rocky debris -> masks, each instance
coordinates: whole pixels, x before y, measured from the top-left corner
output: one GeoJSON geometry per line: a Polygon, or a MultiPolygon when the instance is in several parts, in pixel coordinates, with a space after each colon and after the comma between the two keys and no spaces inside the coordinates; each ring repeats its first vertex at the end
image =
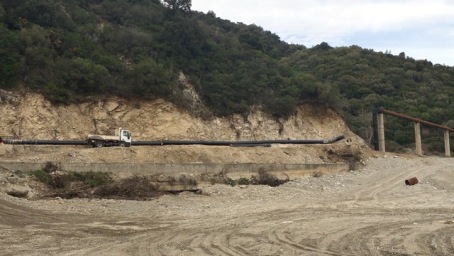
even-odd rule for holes
{"type": "Polygon", "coordinates": [[[21,198],[31,198],[38,193],[37,189],[32,188],[36,183],[28,176],[20,172],[15,172],[7,170],[0,170],[0,194],[4,193],[11,196],[21,198]]]}

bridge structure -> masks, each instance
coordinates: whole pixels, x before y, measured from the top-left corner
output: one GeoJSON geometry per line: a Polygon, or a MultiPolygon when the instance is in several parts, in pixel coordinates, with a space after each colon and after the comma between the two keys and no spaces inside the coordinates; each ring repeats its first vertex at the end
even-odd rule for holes
{"type": "Polygon", "coordinates": [[[375,149],[382,152],[386,152],[385,145],[385,122],[384,115],[387,115],[414,122],[414,123],[416,154],[423,156],[421,137],[421,125],[432,127],[444,130],[444,140],[445,156],[449,157],[451,156],[450,143],[450,133],[454,132],[454,129],[446,126],[430,122],[417,118],[381,108],[376,108],[373,113],[373,117],[374,139],[375,149]]]}

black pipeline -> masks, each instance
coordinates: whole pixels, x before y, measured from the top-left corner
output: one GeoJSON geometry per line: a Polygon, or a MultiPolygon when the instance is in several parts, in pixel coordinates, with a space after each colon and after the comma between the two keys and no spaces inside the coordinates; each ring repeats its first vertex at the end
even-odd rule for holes
{"type": "MultiPolygon", "coordinates": [[[[188,140],[171,140],[149,141],[134,141],[130,144],[133,146],[153,146],[176,145],[196,145],[219,146],[235,146],[239,147],[268,146],[272,144],[331,144],[339,141],[345,138],[343,134],[334,138],[327,140],[269,140],[247,141],[210,141],[196,140],[192,141],[188,140]]],[[[26,145],[88,145],[87,141],[82,140],[23,140],[0,138],[0,142],[7,144],[26,145]]]]}
{"type": "Polygon", "coordinates": [[[2,142],[5,144],[27,145],[87,145],[87,141],[73,140],[28,140],[8,139],[1,139],[0,137],[0,142],[2,142]]]}
{"type": "Polygon", "coordinates": [[[339,141],[345,138],[344,135],[341,135],[329,140],[268,140],[246,141],[209,141],[197,140],[193,141],[183,140],[172,140],[150,141],[133,141],[131,145],[138,146],[153,146],[176,145],[197,145],[220,146],[259,146],[275,144],[331,144],[339,141]]]}

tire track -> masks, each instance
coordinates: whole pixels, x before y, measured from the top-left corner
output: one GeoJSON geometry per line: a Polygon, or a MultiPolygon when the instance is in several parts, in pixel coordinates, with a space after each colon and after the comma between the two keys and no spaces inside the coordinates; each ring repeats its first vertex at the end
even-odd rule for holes
{"type": "Polygon", "coordinates": [[[323,248],[319,248],[315,246],[311,246],[300,243],[298,243],[292,240],[280,229],[276,229],[274,230],[273,230],[270,236],[269,236],[272,241],[275,241],[279,243],[277,244],[282,244],[288,246],[289,246],[293,249],[295,249],[299,253],[316,253],[326,255],[341,255],[337,253],[327,250],[323,248]]]}
{"type": "Polygon", "coordinates": [[[347,234],[341,237],[337,240],[330,243],[328,248],[332,250],[341,252],[345,254],[354,255],[380,255],[377,249],[378,247],[376,243],[381,236],[381,230],[387,230],[387,232],[395,230],[395,223],[390,223],[388,224],[376,224],[366,225],[358,228],[352,233],[347,234]]]}
{"type": "MultiPolygon", "coordinates": [[[[136,212],[121,211],[110,217],[108,210],[90,215],[54,214],[25,207],[22,201],[18,205],[0,200],[0,226],[4,232],[0,237],[3,243],[11,243],[11,247],[1,246],[5,255],[28,255],[33,248],[35,254],[57,254],[57,248],[63,249],[63,255],[163,255],[167,256],[186,255],[398,255],[418,254],[429,255],[454,255],[454,225],[449,221],[454,219],[454,208],[451,203],[452,190],[433,190],[429,185],[405,187],[403,181],[410,176],[426,177],[437,175],[437,171],[448,168],[453,171],[454,161],[442,159],[434,166],[429,162],[422,167],[419,163],[407,167],[407,162],[383,171],[369,171],[363,175],[348,175],[305,180],[305,187],[275,188],[258,187],[218,189],[225,194],[200,197],[189,195],[162,198],[160,202],[142,202],[136,212]],[[343,184],[332,190],[317,190],[321,184],[343,184]],[[409,200],[414,204],[401,205],[409,200]],[[307,192],[309,187],[315,190],[307,192]]],[[[114,201],[108,206],[113,207],[114,201]]]]}
{"type": "Polygon", "coordinates": [[[203,248],[207,249],[205,250],[209,250],[213,253],[210,255],[222,255],[237,256],[241,255],[240,253],[232,249],[228,243],[227,244],[228,239],[227,238],[230,234],[226,233],[212,232],[210,235],[206,236],[202,244],[203,248]]]}
{"type": "Polygon", "coordinates": [[[366,187],[361,188],[360,190],[355,193],[354,201],[360,201],[363,199],[377,199],[377,195],[382,192],[389,190],[393,188],[401,183],[403,184],[405,179],[413,176],[417,176],[425,171],[430,169],[432,167],[422,167],[415,170],[409,172],[407,171],[401,171],[393,170],[395,173],[389,177],[384,175],[377,174],[376,172],[372,173],[367,179],[374,180],[376,184],[366,187]]]}
{"type": "Polygon", "coordinates": [[[418,237],[417,239],[417,243],[425,245],[425,247],[431,255],[454,255],[454,229],[453,225],[448,227],[441,227],[434,232],[423,234],[418,237]]]}

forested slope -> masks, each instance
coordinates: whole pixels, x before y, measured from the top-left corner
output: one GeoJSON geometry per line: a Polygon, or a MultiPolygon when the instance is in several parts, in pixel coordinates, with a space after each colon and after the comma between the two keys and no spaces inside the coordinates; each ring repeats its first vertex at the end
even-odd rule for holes
{"type": "MultiPolygon", "coordinates": [[[[10,90],[31,90],[40,92],[55,103],[64,104],[83,101],[90,97],[103,97],[114,95],[130,99],[164,98],[184,108],[185,101],[181,100],[178,78],[181,73],[185,74],[205,104],[215,116],[223,116],[235,113],[247,114],[253,105],[260,105],[267,111],[277,117],[286,117],[293,114],[298,104],[310,101],[322,102],[334,108],[345,116],[352,130],[368,140],[370,136],[370,114],[376,105],[431,121],[454,127],[454,82],[454,67],[435,65],[426,60],[415,60],[402,53],[395,55],[352,46],[334,48],[323,42],[311,49],[301,45],[290,45],[280,40],[278,36],[257,26],[231,22],[218,17],[212,11],[206,14],[190,11],[191,1],[125,0],[32,0],[17,1],[0,0],[0,88],[10,90]]],[[[391,120],[388,125],[395,129],[389,129],[388,139],[400,145],[412,144],[413,139],[411,124],[391,120]]],[[[434,150],[441,150],[442,140],[430,143],[434,150]]],[[[428,130],[425,139],[430,139],[433,132],[428,130]]]]}

